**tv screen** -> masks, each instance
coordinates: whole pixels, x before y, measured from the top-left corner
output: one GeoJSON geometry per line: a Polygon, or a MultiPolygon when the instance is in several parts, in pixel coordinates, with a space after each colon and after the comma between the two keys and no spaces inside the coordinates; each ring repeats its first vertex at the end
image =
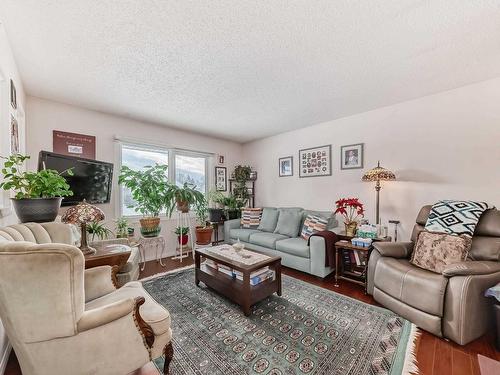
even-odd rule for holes
{"type": "Polygon", "coordinates": [[[69,197],[65,197],[62,202],[62,206],[76,205],[84,199],[89,203],[110,203],[112,183],[113,164],[99,161],[68,156],[45,151],[41,151],[39,155],[38,166],[38,171],[44,168],[56,170],[60,172],[71,168],[74,175],[70,176],[66,174],[63,175],[75,195],[69,197]]]}

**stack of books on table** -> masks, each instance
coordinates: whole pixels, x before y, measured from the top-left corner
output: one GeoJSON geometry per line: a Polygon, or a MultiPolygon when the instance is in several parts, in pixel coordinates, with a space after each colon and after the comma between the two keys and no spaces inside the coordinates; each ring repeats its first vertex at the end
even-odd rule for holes
{"type": "MultiPolygon", "coordinates": [[[[220,264],[209,259],[206,259],[205,265],[213,269],[228,275],[234,278],[243,281],[243,273],[239,271],[233,269],[227,266],[220,264]]],[[[266,280],[274,278],[274,271],[269,269],[269,267],[265,267],[251,273],[250,278],[250,283],[252,286],[257,285],[261,283],[266,280]]]]}

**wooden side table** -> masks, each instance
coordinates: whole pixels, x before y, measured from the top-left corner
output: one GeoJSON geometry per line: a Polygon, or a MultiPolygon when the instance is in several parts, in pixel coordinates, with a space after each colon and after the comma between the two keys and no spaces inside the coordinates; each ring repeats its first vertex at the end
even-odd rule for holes
{"type": "Polygon", "coordinates": [[[209,221],[209,224],[212,226],[214,234],[214,240],[212,243],[213,246],[215,246],[225,241],[224,240],[224,239],[219,240],[219,228],[220,224],[224,224],[224,221],[214,222],[209,221]]]}
{"type": "MultiPolygon", "coordinates": [[[[367,293],[367,285],[366,281],[367,277],[367,272],[369,259],[373,246],[367,247],[354,246],[350,241],[353,238],[343,234],[337,235],[341,240],[335,243],[335,287],[339,287],[338,281],[339,279],[349,281],[363,286],[365,294],[367,293]],[[343,261],[343,254],[348,251],[361,251],[365,256],[365,265],[355,265],[346,270],[343,261]]],[[[387,237],[385,238],[379,238],[373,239],[373,242],[390,242],[392,237],[387,237]]]]}
{"type": "Polygon", "coordinates": [[[85,255],[85,267],[86,269],[105,265],[116,266],[120,269],[125,265],[131,253],[130,247],[125,245],[95,245],[97,251],[95,254],[91,254],[85,255]]]}

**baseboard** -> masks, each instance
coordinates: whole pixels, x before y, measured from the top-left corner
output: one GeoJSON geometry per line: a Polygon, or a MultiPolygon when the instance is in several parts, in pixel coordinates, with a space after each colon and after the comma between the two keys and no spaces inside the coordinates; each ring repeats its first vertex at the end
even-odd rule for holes
{"type": "Polygon", "coordinates": [[[5,371],[9,358],[11,351],[12,348],[10,343],[8,343],[4,352],[2,355],[0,363],[0,375],[3,375],[5,371]]]}

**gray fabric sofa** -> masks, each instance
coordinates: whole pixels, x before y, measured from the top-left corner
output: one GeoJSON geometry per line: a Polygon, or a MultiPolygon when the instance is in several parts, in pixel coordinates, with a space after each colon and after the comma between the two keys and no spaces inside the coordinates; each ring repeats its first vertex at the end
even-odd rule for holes
{"type": "Polygon", "coordinates": [[[229,220],[224,223],[224,236],[226,244],[234,244],[239,240],[244,244],[246,249],[252,250],[273,256],[280,256],[282,260],[282,265],[323,278],[333,272],[333,268],[325,267],[325,242],[323,238],[317,237],[311,237],[309,247],[307,241],[299,236],[306,216],[310,214],[323,217],[328,220],[327,229],[332,231],[338,224],[332,213],[327,211],[313,211],[300,208],[283,208],[265,207],[262,220],[259,229],[248,229],[242,228],[240,219],[229,220]],[[275,220],[267,220],[266,210],[275,212],[275,220]],[[300,216],[299,222],[296,221],[296,215],[300,216]]]}

